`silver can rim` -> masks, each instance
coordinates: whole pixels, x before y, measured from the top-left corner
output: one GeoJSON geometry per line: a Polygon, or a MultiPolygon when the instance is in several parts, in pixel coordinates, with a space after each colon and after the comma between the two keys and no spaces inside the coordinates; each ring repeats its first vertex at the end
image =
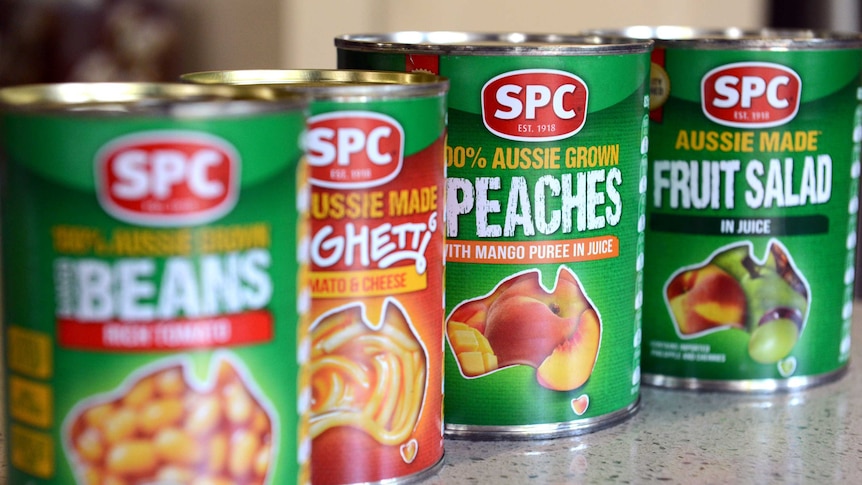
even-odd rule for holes
{"type": "Polygon", "coordinates": [[[499,56],[577,56],[611,54],[628,54],[645,53],[651,51],[654,43],[652,39],[643,38],[639,39],[617,34],[570,34],[511,32],[408,31],[386,33],[348,34],[337,36],[334,41],[338,49],[359,51],[448,55],[499,56]]]}
{"type": "Polygon", "coordinates": [[[654,40],[657,47],[682,49],[721,50],[747,50],[770,51],[855,49],[862,48],[862,33],[807,29],[757,28],[739,28],[735,27],[717,28],[703,28],[674,25],[635,25],[616,29],[596,29],[588,32],[597,35],[615,35],[654,40]]]}

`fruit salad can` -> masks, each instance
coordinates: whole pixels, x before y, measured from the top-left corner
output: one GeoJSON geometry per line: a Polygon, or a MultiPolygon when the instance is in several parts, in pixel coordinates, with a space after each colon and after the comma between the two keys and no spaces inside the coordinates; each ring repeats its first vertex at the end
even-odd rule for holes
{"type": "Polygon", "coordinates": [[[850,352],[862,129],[862,38],[857,34],[799,31],[701,31],[677,27],[633,27],[624,33],[656,39],[652,60],[644,312],[644,383],[672,388],[759,392],[799,389],[837,379],[846,370],[850,352]]]}
{"type": "Polygon", "coordinates": [[[443,389],[443,282],[446,110],[448,81],[436,75],[337,70],[250,70],[192,73],[182,76],[188,82],[276,86],[310,96],[310,114],[303,140],[309,172],[310,196],[311,321],[309,359],[311,386],[310,418],[313,484],[402,482],[427,477],[437,471],[443,459],[442,399],[443,389]]]}
{"type": "Polygon", "coordinates": [[[304,378],[298,362],[298,343],[305,331],[300,310],[307,269],[298,256],[298,233],[307,232],[297,199],[298,169],[302,153],[298,140],[304,127],[306,100],[261,88],[206,87],[171,83],[76,83],[16,86],[0,89],[0,130],[2,166],[3,355],[9,484],[208,483],[259,484],[307,483],[309,470],[308,430],[299,413],[304,378]]]}
{"type": "Polygon", "coordinates": [[[339,67],[433,72],[450,78],[446,205],[446,275],[445,430],[448,437],[476,439],[542,439],[589,432],[620,421],[634,413],[639,405],[640,371],[641,273],[644,249],[643,218],[646,201],[647,114],[650,41],[594,36],[589,37],[507,33],[404,32],[381,35],[348,35],[335,38],[339,67]]]}

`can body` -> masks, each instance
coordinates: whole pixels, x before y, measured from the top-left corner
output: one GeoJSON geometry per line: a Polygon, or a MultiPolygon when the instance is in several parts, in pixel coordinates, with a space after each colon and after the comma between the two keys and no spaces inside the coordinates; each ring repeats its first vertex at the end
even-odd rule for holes
{"type": "Polygon", "coordinates": [[[446,350],[445,421],[447,437],[536,439],[591,431],[633,414],[639,400],[640,270],[644,237],[637,227],[644,211],[646,158],[649,43],[587,44],[581,39],[554,41],[544,37],[528,38],[520,46],[513,36],[485,37],[478,35],[446,43],[439,35],[427,34],[424,42],[400,43],[398,34],[383,38],[347,36],[336,39],[339,67],[432,71],[451,79],[447,157],[446,350]]]}
{"type": "Polygon", "coordinates": [[[2,202],[5,370],[10,484],[126,483],[165,480],[189,484],[195,476],[238,483],[301,483],[307,479],[307,465],[299,457],[301,425],[297,411],[301,381],[296,342],[302,330],[297,306],[304,271],[297,257],[297,231],[303,220],[297,210],[297,164],[302,155],[297,141],[305,120],[302,103],[274,104],[197,86],[133,84],[26,85],[1,91],[3,149],[2,202]]]}
{"type": "Polygon", "coordinates": [[[419,478],[436,469],[443,457],[442,420],[443,227],[445,119],[447,82],[437,76],[337,71],[275,70],[188,74],[186,81],[277,85],[309,94],[312,99],[304,143],[311,187],[309,249],[311,265],[311,328],[310,332],[312,481],[316,484],[360,483],[419,478]]]}
{"type": "Polygon", "coordinates": [[[653,55],[653,104],[651,112],[645,280],[643,369],[646,383],[672,387],[740,391],[768,391],[802,388],[838,377],[849,359],[860,166],[860,39],[855,36],[816,37],[806,32],[750,32],[738,37],[716,34],[707,39],[695,32],[690,38],[658,40],[653,55]]]}

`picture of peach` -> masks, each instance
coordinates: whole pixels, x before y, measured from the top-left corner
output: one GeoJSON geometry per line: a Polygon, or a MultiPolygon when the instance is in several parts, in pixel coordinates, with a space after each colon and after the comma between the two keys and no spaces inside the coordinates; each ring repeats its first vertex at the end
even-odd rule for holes
{"type": "Polygon", "coordinates": [[[666,290],[666,296],[680,332],[687,335],[699,333],[714,328],[726,326],[744,328],[747,305],[745,295],[737,280],[716,265],[709,264],[703,267],[682,272],[672,279],[666,290]]]}
{"type": "Polygon", "coordinates": [[[492,292],[481,298],[464,302],[456,307],[447,320],[447,338],[464,377],[477,377],[500,368],[518,365],[526,365],[537,369],[537,383],[550,390],[567,391],[583,386],[591,374],[597,358],[601,339],[601,321],[597,312],[585,294],[575,274],[563,265],[559,270],[553,287],[547,290],[541,283],[539,270],[533,270],[515,275],[501,282],[492,292]]]}
{"type": "Polygon", "coordinates": [[[226,483],[241,485],[258,485],[266,483],[273,456],[273,423],[269,413],[253,392],[241,373],[227,360],[221,360],[214,372],[212,384],[204,389],[187,379],[184,365],[172,363],[134,377],[119,390],[82,403],[71,413],[67,422],[67,454],[81,484],[226,483]]]}
{"type": "Polygon", "coordinates": [[[556,285],[552,291],[547,291],[542,287],[536,272],[526,274],[504,291],[489,309],[485,334],[496,354],[501,365],[525,364],[537,367],[559,346],[574,336],[582,315],[587,306],[579,285],[570,271],[563,271],[558,274],[556,285]]]}

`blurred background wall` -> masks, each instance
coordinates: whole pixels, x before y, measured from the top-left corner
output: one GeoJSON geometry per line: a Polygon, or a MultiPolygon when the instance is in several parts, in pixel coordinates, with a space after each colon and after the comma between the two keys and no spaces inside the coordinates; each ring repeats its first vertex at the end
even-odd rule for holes
{"type": "Polygon", "coordinates": [[[518,31],[568,33],[587,28],[617,27],[638,24],[680,24],[698,26],[762,26],[769,20],[768,0],[607,0],[599,1],[571,0],[299,0],[0,0],[0,85],[44,81],[91,80],[170,80],[181,72],[211,69],[268,68],[335,68],[334,37],[339,34],[417,30],[518,31]]]}
{"type": "Polygon", "coordinates": [[[494,0],[0,0],[0,85],[42,81],[93,80],[172,80],[180,72],[213,69],[269,68],[335,68],[333,38],[339,34],[423,30],[511,31],[569,33],[584,29],[645,25],[673,24],[701,27],[801,27],[859,30],[859,0],[494,0]]]}

